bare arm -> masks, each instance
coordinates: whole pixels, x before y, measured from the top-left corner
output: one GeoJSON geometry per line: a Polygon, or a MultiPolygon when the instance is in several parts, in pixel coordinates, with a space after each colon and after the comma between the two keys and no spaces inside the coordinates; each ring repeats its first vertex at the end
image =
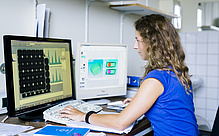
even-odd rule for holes
{"type": "MultiPolygon", "coordinates": [[[[119,114],[92,114],[89,119],[89,123],[100,126],[108,127],[120,130],[124,129],[130,125],[137,119],[150,109],[150,107],[154,104],[157,99],[162,93],[164,89],[162,84],[156,79],[152,78],[149,78],[144,81],[141,85],[136,95],[127,107],[119,114]]],[[[67,117],[77,121],[84,121],[85,115],[84,113],[80,112],[73,108],[74,109],[67,107],[65,109],[60,112],[63,113],[68,113],[66,114],[61,115],[61,117],[67,117]]]]}

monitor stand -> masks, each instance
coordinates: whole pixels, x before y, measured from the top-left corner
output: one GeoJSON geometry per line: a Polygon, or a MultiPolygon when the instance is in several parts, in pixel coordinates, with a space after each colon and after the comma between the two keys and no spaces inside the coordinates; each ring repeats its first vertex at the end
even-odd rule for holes
{"type": "Polygon", "coordinates": [[[96,99],[92,100],[87,100],[86,102],[97,105],[104,105],[110,103],[111,101],[107,99],[96,99]]]}
{"type": "Polygon", "coordinates": [[[18,118],[25,121],[38,122],[44,122],[45,120],[43,118],[43,111],[45,110],[39,110],[41,111],[36,111],[29,113],[27,113],[23,115],[18,116],[18,118]]]}

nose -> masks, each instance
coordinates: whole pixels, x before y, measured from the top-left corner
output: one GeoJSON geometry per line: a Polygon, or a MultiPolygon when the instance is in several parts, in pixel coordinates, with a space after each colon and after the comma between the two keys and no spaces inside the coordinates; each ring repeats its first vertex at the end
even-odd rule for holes
{"type": "Polygon", "coordinates": [[[138,44],[136,39],[133,46],[133,49],[138,49],[138,44]]]}

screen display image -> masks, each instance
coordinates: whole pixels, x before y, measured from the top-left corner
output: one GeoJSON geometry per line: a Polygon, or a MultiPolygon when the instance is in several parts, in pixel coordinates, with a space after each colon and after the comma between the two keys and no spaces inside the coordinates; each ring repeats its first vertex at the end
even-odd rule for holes
{"type": "Polygon", "coordinates": [[[100,60],[88,60],[88,70],[89,68],[88,73],[88,77],[90,78],[94,77],[92,78],[97,78],[97,77],[101,78],[103,74],[103,60],[102,59],[100,60]]]}
{"type": "Polygon", "coordinates": [[[76,64],[76,99],[92,99],[106,97],[117,96],[126,95],[127,71],[127,45],[123,44],[117,44],[83,43],[79,43],[77,47],[76,64]]]}
{"type": "Polygon", "coordinates": [[[18,36],[4,36],[4,52],[5,56],[6,78],[6,83],[8,103],[8,112],[9,116],[16,116],[25,115],[31,112],[40,113],[39,111],[65,100],[69,99],[73,99],[74,94],[73,77],[71,57],[72,57],[71,48],[71,40],[63,39],[55,39],[18,36]]]}
{"type": "Polygon", "coordinates": [[[97,59],[93,60],[88,60],[88,77],[91,78],[92,78],[92,76],[95,78],[102,78],[103,76],[112,75],[116,75],[118,60],[119,59],[110,59],[112,60],[107,59],[103,60],[104,59],[97,59]]]}

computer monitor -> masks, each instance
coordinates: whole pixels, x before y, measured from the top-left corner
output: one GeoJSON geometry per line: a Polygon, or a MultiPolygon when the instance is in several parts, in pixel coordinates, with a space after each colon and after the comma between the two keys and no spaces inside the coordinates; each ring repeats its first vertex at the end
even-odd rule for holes
{"type": "Polygon", "coordinates": [[[121,96],[126,94],[127,82],[127,58],[128,46],[125,44],[117,44],[83,43],[78,43],[77,48],[75,69],[76,71],[75,76],[76,74],[76,99],[93,99],[106,97],[117,96],[121,96]]]}
{"type": "Polygon", "coordinates": [[[5,58],[6,78],[7,100],[7,108],[9,117],[13,117],[18,116],[23,119],[27,120],[30,119],[37,120],[42,118],[42,112],[46,109],[62,101],[70,99],[74,99],[74,87],[73,80],[72,63],[71,40],[67,39],[40,38],[34,37],[20,36],[6,35],[3,36],[4,44],[4,54],[5,58]]]}

